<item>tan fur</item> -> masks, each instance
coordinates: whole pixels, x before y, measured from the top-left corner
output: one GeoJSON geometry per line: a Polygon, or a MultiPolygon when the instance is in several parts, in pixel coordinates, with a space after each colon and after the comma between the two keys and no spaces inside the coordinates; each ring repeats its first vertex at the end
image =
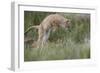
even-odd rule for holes
{"type": "Polygon", "coordinates": [[[43,47],[47,42],[51,31],[55,31],[57,28],[61,27],[65,29],[66,28],[70,26],[69,23],[69,19],[67,19],[62,16],[58,14],[50,14],[52,15],[48,15],[41,23],[38,27],[38,35],[37,46],[39,47],[43,47]]]}

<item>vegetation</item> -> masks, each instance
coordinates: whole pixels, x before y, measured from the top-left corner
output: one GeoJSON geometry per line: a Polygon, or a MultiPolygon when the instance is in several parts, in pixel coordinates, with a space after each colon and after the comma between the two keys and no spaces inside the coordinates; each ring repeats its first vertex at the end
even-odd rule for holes
{"type": "MultiPolygon", "coordinates": [[[[38,38],[37,31],[36,29],[33,29],[28,32],[24,34],[24,61],[32,61],[49,60],[55,60],[72,59],[85,59],[90,58],[90,16],[89,14],[71,13],[64,13],[63,14],[67,19],[68,17],[71,21],[71,26],[67,31],[61,28],[60,27],[57,31],[53,32],[50,33],[50,36],[48,44],[42,48],[32,48],[32,46],[31,46],[34,41],[37,41],[37,36],[38,38]]],[[[44,18],[48,15],[50,14],[54,14],[56,12],[39,12],[25,11],[24,14],[24,31],[26,31],[30,26],[35,25],[39,25],[44,18]]],[[[62,14],[62,13],[58,13],[61,14],[62,14]]]]}

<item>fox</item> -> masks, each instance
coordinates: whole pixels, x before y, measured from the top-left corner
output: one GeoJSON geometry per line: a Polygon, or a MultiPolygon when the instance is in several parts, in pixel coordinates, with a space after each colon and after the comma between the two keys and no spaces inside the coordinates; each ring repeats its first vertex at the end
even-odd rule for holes
{"type": "Polygon", "coordinates": [[[65,18],[63,15],[57,14],[51,14],[47,16],[46,16],[40,24],[41,25],[32,26],[27,29],[25,33],[29,31],[30,29],[34,28],[38,30],[38,38],[37,42],[33,43],[33,47],[34,45],[39,48],[44,46],[47,42],[50,36],[50,32],[53,31],[54,32],[55,31],[60,27],[64,29],[66,29],[70,27],[70,19],[65,18]]]}

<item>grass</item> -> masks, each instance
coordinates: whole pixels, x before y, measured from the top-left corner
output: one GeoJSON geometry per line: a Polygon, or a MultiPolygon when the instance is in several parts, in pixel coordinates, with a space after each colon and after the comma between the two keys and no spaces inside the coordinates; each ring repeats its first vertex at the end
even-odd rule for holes
{"type": "MultiPolygon", "coordinates": [[[[57,31],[53,32],[50,33],[50,37],[48,43],[49,44],[47,44],[42,48],[32,48],[32,46],[31,46],[33,42],[33,41],[37,41],[38,36],[37,34],[37,30],[34,29],[30,31],[26,34],[24,35],[24,39],[26,38],[30,38],[33,40],[31,41],[25,42],[24,40],[24,61],[36,61],[53,60],[57,60],[78,59],[89,59],[91,55],[90,52],[90,15],[88,14],[84,14],[76,13],[78,14],[72,13],[64,13],[64,15],[65,17],[70,19],[71,20],[71,24],[72,24],[70,28],[67,30],[65,30],[61,28],[60,27],[57,31]]],[[[53,13],[51,12],[52,13],[44,12],[38,12],[26,11],[24,17],[25,15],[24,22],[25,20],[24,24],[25,28],[24,26],[24,32],[28,28],[33,25],[37,25],[41,23],[41,21],[48,15],[53,13]]]]}
{"type": "Polygon", "coordinates": [[[25,61],[33,61],[48,60],[57,60],[72,59],[83,59],[90,58],[90,50],[89,45],[88,45],[84,43],[77,44],[71,41],[72,40],[67,40],[67,42],[62,42],[64,43],[60,42],[56,43],[58,42],[55,43],[51,42],[47,43],[49,44],[47,45],[43,48],[33,48],[29,49],[29,48],[25,50],[25,54],[24,57],[25,61]]]}

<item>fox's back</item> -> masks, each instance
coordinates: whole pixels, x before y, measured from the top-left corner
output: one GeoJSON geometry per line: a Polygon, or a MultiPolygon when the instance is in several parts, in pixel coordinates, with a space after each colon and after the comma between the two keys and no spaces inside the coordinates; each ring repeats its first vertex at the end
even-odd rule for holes
{"type": "Polygon", "coordinates": [[[47,15],[49,16],[45,17],[41,24],[46,25],[50,25],[50,23],[53,23],[55,21],[61,22],[61,21],[65,20],[65,18],[59,14],[50,14],[52,15],[47,15]]]}

